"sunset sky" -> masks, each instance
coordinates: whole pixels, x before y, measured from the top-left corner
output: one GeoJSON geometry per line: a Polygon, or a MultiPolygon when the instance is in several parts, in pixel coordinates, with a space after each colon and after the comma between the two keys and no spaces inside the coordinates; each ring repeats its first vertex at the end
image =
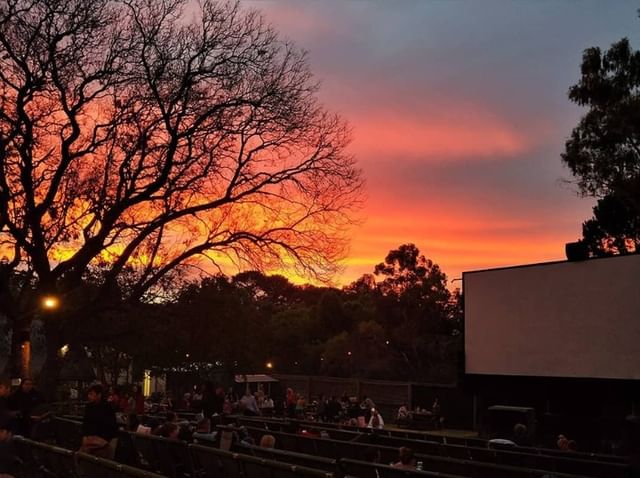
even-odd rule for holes
{"type": "Polygon", "coordinates": [[[372,270],[391,248],[413,241],[425,255],[438,263],[450,279],[459,278],[464,270],[564,259],[564,243],[579,239],[582,221],[590,216],[595,199],[579,199],[559,158],[565,141],[583,111],[569,102],[566,95],[569,86],[577,81],[582,51],[589,46],[605,47],[627,35],[635,48],[640,47],[638,1],[444,1],[421,0],[380,1],[348,0],[244,0],[243,4],[260,9],[281,34],[309,52],[312,69],[322,84],[320,95],[324,105],[346,118],[352,126],[354,139],[351,147],[366,175],[368,200],[362,213],[365,223],[353,231],[353,239],[344,274],[335,281],[343,285],[372,270]]]}

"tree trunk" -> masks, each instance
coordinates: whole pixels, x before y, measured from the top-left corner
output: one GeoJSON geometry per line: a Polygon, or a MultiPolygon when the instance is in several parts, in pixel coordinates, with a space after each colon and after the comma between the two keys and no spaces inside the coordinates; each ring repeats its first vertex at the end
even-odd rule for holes
{"type": "Polygon", "coordinates": [[[44,365],[38,379],[39,390],[50,400],[56,400],[56,391],[60,374],[64,361],[59,351],[65,345],[64,334],[59,324],[53,323],[48,320],[45,324],[46,350],[46,356],[44,365]]]}
{"type": "Polygon", "coordinates": [[[12,335],[10,356],[6,366],[6,370],[12,379],[24,378],[31,377],[31,343],[30,339],[31,329],[31,320],[24,320],[16,322],[12,330],[12,335]]]}

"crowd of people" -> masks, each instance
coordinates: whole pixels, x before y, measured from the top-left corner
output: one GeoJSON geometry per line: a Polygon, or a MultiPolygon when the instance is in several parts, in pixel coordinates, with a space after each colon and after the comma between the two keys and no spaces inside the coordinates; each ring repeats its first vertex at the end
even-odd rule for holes
{"type": "Polygon", "coordinates": [[[34,423],[46,417],[47,413],[43,408],[45,402],[42,396],[35,388],[32,379],[23,379],[15,390],[11,391],[11,384],[7,381],[0,381],[0,477],[12,477],[17,465],[12,443],[13,434],[29,437],[34,423]]]}
{"type": "MultiPolygon", "coordinates": [[[[241,396],[231,388],[227,390],[210,384],[194,387],[192,391],[183,394],[180,400],[174,401],[171,396],[155,394],[146,398],[139,386],[105,388],[99,384],[94,384],[87,390],[82,427],[82,439],[80,451],[107,458],[114,458],[118,429],[122,428],[139,433],[146,433],[170,439],[198,442],[237,443],[272,448],[276,447],[276,437],[267,433],[256,443],[244,427],[234,428],[220,436],[212,425],[223,423],[219,418],[226,415],[267,416],[275,415],[362,427],[381,429],[385,427],[385,421],[372,399],[365,396],[360,399],[346,394],[340,397],[321,395],[309,404],[303,395],[297,394],[290,388],[286,389],[282,402],[275,401],[259,385],[254,393],[247,386],[241,396]],[[180,419],[175,410],[191,412],[191,420],[180,419]],[[144,423],[139,422],[141,417],[145,417],[144,423]]],[[[0,475],[7,472],[5,464],[11,462],[5,445],[14,434],[29,437],[34,425],[47,414],[41,412],[45,401],[30,379],[24,379],[13,393],[9,383],[0,381],[0,475]]],[[[489,445],[530,445],[528,430],[524,424],[515,424],[512,436],[490,440],[489,445]]],[[[396,424],[401,424],[417,413],[440,419],[440,402],[436,398],[430,410],[417,408],[413,411],[403,404],[397,411],[396,424]]],[[[422,469],[422,464],[416,461],[413,451],[403,446],[391,466],[406,469],[422,469]]],[[[562,450],[577,450],[577,443],[560,434],[556,446],[562,450]]],[[[322,436],[328,432],[321,429],[301,428],[298,433],[322,436]]],[[[379,454],[373,448],[367,461],[379,463],[379,454]]]]}
{"type": "Polygon", "coordinates": [[[35,388],[32,380],[28,379],[23,379],[18,387],[12,393],[10,383],[6,381],[0,381],[0,422],[5,430],[9,430],[13,433],[28,437],[30,434],[33,422],[43,418],[47,413],[39,408],[45,404],[45,402],[42,396],[35,388]]]}

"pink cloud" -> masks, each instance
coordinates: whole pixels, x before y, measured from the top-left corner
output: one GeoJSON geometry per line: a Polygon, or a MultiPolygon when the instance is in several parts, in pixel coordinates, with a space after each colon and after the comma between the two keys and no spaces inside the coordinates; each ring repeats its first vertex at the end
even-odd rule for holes
{"type": "Polygon", "coordinates": [[[354,132],[352,151],[364,161],[371,157],[380,158],[436,160],[461,158],[468,159],[488,159],[510,157],[523,153],[531,147],[532,141],[507,122],[481,111],[466,110],[451,103],[446,117],[425,115],[417,116],[406,111],[379,110],[346,112],[345,116],[350,119],[354,132]]]}

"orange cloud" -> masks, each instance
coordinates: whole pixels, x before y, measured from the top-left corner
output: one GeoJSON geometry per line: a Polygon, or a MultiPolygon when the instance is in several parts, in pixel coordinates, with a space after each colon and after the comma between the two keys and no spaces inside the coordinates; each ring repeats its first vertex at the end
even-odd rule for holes
{"type": "Polygon", "coordinates": [[[472,159],[498,158],[517,155],[526,151],[531,145],[531,141],[506,122],[488,113],[477,111],[466,111],[461,107],[457,115],[451,111],[444,117],[433,117],[426,115],[418,117],[387,110],[375,111],[347,115],[354,129],[353,152],[364,161],[371,157],[392,157],[400,160],[415,159],[425,160],[432,159],[436,160],[457,158],[472,159]]]}
{"type": "MultiPolygon", "coordinates": [[[[563,213],[529,211],[525,214],[517,214],[510,210],[496,211],[467,197],[459,197],[445,205],[436,197],[424,199],[418,203],[409,203],[400,198],[396,199],[389,194],[384,197],[377,196],[367,207],[368,219],[362,227],[354,232],[350,254],[344,262],[345,272],[337,281],[342,285],[348,284],[365,273],[372,273],[375,264],[382,262],[388,252],[402,244],[411,242],[416,244],[423,254],[438,264],[450,279],[461,277],[463,271],[540,262],[564,259],[564,243],[578,238],[579,226],[572,217],[563,217],[563,213]]],[[[456,282],[452,286],[459,287],[460,283],[456,282]]]]}

